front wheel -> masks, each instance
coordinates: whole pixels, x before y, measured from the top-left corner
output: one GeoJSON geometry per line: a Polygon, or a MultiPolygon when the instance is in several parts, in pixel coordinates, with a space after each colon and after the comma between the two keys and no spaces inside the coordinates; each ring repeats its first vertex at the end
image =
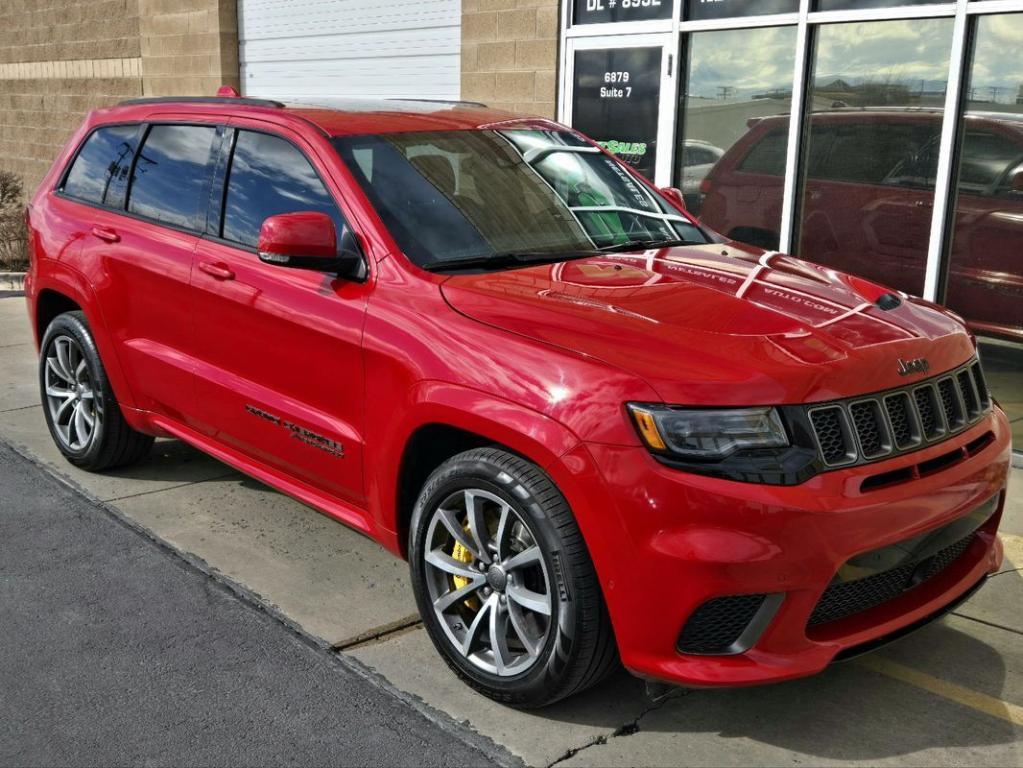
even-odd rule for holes
{"type": "Polygon", "coordinates": [[[431,475],[417,500],[410,529],[410,558],[414,592],[426,629],[448,665],[467,683],[490,698],[521,708],[544,706],[600,682],[617,664],[617,648],[595,571],[575,520],[563,496],[540,467],[495,447],[467,451],[448,460],[431,475]]]}

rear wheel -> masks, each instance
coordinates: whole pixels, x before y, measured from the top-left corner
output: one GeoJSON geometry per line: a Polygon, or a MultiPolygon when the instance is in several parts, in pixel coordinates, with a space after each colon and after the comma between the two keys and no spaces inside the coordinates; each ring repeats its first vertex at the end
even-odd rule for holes
{"type": "Polygon", "coordinates": [[[39,362],[39,379],[45,418],[52,437],[61,453],[73,464],[87,470],[98,471],[134,463],[147,454],[153,442],[153,437],[135,431],[125,422],[101,362],[83,313],[77,311],[63,314],[54,319],[44,334],[39,362]]]}
{"type": "Polygon", "coordinates": [[[563,497],[548,476],[534,464],[497,448],[469,450],[448,460],[430,476],[416,503],[411,529],[410,556],[414,590],[425,625],[433,641],[451,668],[474,688],[493,699],[519,707],[543,706],[594,685],[617,666],[617,649],[594,569],[577,525],[563,497]]]}

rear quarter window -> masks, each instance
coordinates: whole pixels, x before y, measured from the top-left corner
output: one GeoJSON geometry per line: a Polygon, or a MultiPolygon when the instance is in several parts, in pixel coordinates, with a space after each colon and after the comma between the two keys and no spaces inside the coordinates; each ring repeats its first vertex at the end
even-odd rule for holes
{"type": "Polygon", "coordinates": [[[62,191],[65,195],[81,201],[118,208],[123,208],[130,170],[137,146],[138,124],[102,127],[90,134],[73,160],[63,184],[62,191]]]}
{"type": "Polygon", "coordinates": [[[200,218],[204,216],[212,165],[211,157],[217,130],[213,126],[155,125],[149,131],[138,157],[129,195],[128,208],[129,212],[164,223],[192,230],[200,230],[200,218]]]}
{"type": "Polygon", "coordinates": [[[768,133],[750,149],[736,170],[746,173],[779,176],[784,176],[787,150],[787,130],[780,129],[768,133]]]}

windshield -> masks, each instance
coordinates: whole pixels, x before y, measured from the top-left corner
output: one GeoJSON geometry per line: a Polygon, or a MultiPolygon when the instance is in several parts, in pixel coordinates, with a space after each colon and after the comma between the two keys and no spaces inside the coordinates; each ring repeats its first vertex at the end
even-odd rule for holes
{"type": "Polygon", "coordinates": [[[487,260],[513,255],[552,260],[632,244],[640,248],[671,241],[708,242],[703,233],[677,210],[633,176],[617,162],[571,132],[547,130],[464,130],[458,131],[402,133],[334,138],[334,145],[405,254],[418,265],[427,269],[457,265],[462,261],[486,266],[487,260]]]}

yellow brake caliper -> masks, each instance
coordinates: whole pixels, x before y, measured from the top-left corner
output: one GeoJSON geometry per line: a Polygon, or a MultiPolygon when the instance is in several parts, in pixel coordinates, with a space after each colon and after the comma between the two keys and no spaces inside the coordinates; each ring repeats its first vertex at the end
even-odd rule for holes
{"type": "MultiPolygon", "coordinates": [[[[456,540],[451,555],[452,559],[464,563],[468,565],[472,563],[474,558],[470,550],[456,540]]],[[[452,576],[453,585],[456,590],[461,589],[470,583],[470,579],[466,577],[457,575],[452,576]]],[[[472,610],[476,610],[479,606],[475,596],[471,596],[464,601],[464,605],[472,610]]],[[[465,528],[466,535],[470,535],[470,531],[468,527],[465,528]]]]}

